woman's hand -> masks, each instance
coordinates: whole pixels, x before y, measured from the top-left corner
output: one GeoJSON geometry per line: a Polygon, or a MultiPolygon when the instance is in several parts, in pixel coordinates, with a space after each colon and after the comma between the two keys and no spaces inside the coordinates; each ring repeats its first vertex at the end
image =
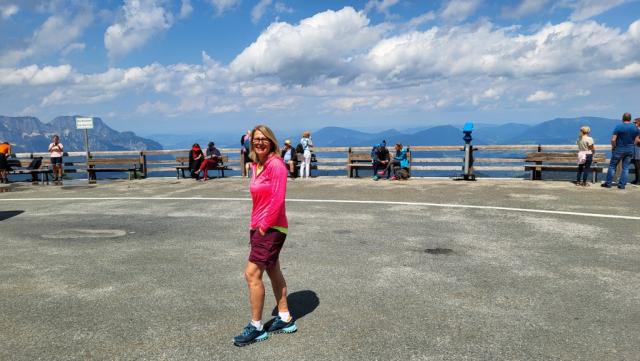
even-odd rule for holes
{"type": "Polygon", "coordinates": [[[263,228],[258,227],[258,231],[262,237],[263,236],[267,233],[261,229],[263,228]]]}

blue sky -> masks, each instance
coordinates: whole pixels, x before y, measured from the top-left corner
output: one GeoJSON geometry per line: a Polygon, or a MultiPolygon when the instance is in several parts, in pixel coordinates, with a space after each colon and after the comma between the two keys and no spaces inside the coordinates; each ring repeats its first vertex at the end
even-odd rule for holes
{"type": "Polygon", "coordinates": [[[118,130],[132,130],[142,134],[239,131],[260,122],[285,130],[314,129],[332,125],[363,129],[410,128],[441,124],[460,124],[466,121],[487,122],[538,122],[553,118],[589,115],[617,118],[624,112],[640,113],[640,2],[636,0],[516,0],[512,1],[464,0],[422,1],[414,0],[324,1],[280,0],[56,0],[50,1],[0,0],[0,115],[32,115],[47,121],[58,115],[81,114],[99,116],[118,130]]]}

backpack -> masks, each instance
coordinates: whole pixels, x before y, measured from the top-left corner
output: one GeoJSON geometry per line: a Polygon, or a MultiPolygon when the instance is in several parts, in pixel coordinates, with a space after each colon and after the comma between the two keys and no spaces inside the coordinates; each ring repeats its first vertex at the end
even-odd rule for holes
{"type": "Polygon", "coordinates": [[[408,169],[404,168],[402,168],[398,173],[400,179],[407,180],[410,176],[408,169]]]}
{"type": "Polygon", "coordinates": [[[31,170],[38,169],[39,169],[42,163],[42,157],[34,157],[28,166],[27,169],[31,170]]]}
{"type": "Polygon", "coordinates": [[[370,154],[372,160],[375,159],[376,153],[378,148],[377,146],[373,146],[371,151],[370,154]]]}

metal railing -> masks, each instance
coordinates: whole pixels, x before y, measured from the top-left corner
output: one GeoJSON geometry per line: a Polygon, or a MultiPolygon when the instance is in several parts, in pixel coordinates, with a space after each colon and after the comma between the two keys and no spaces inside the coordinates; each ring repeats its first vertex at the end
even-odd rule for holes
{"type": "MultiPolygon", "coordinates": [[[[535,145],[474,145],[475,151],[475,159],[474,166],[476,173],[486,176],[512,174],[516,176],[524,173],[524,161],[527,153],[533,152],[566,151],[577,151],[576,145],[549,145],[537,144],[535,145]]],[[[419,176],[456,176],[461,172],[463,163],[463,146],[430,146],[410,146],[412,154],[412,174],[419,176]]],[[[98,151],[90,152],[91,158],[108,157],[139,157],[144,176],[165,175],[170,172],[175,172],[177,164],[176,157],[188,155],[190,149],[174,149],[172,150],[112,151],[98,151]]],[[[349,150],[356,152],[369,152],[372,147],[315,147],[314,152],[318,160],[317,171],[319,175],[347,175],[347,163],[349,150]]],[[[78,173],[86,173],[87,161],[85,152],[69,152],[65,154],[65,169],[71,169],[78,173]]],[[[243,162],[239,148],[220,148],[221,153],[228,155],[229,159],[226,165],[236,172],[242,172],[243,162]]],[[[49,153],[42,152],[16,153],[17,159],[28,160],[37,157],[49,158],[49,153]]]]}

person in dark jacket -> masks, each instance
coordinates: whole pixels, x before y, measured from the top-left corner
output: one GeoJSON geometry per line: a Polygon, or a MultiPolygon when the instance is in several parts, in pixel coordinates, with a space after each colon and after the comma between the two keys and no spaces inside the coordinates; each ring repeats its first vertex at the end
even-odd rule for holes
{"type": "Polygon", "coordinates": [[[386,178],[388,179],[390,176],[389,168],[390,160],[390,155],[388,150],[386,147],[386,141],[384,140],[379,144],[377,144],[374,148],[372,152],[372,156],[373,168],[374,173],[373,180],[377,181],[380,177],[379,172],[387,174],[386,178]]]}
{"type": "Polygon", "coordinates": [[[191,177],[195,179],[199,179],[198,173],[204,159],[204,155],[198,143],[194,143],[190,152],[189,153],[189,168],[191,173],[191,177]]]}

